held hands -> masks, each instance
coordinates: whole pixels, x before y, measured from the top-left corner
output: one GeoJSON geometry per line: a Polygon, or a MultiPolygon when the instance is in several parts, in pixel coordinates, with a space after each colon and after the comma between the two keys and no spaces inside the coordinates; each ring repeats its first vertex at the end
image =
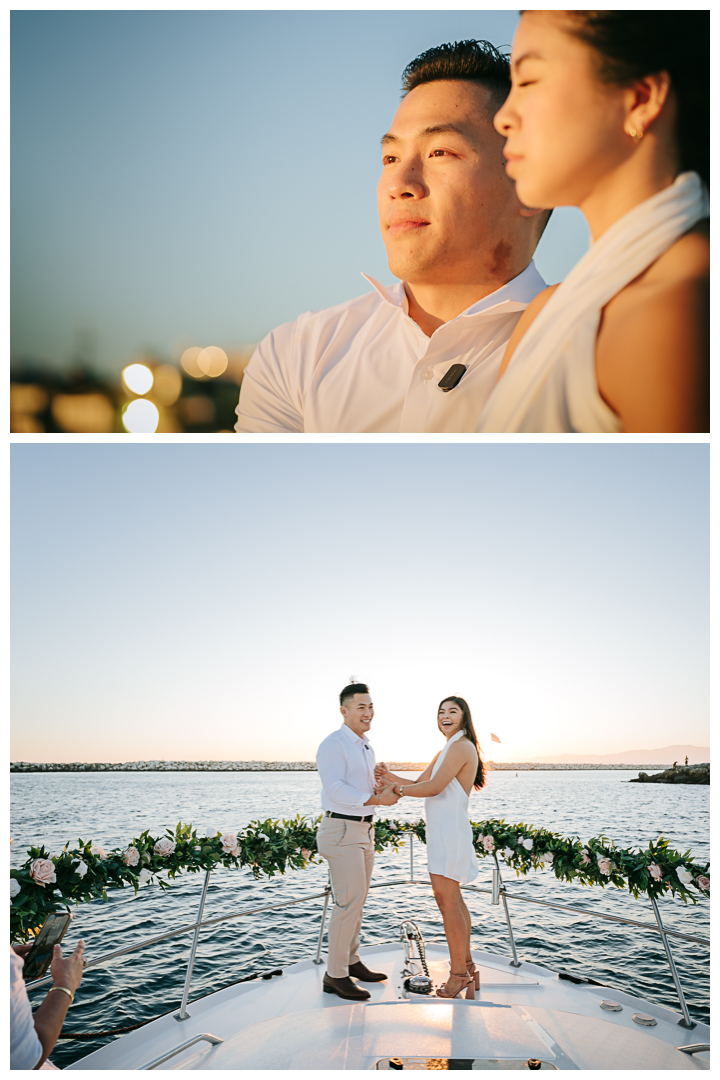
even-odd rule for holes
{"type": "Polygon", "coordinates": [[[390,773],[387,766],[385,762],[377,762],[374,770],[376,779],[380,780],[384,778],[390,778],[390,773]]]}
{"type": "Polygon", "coordinates": [[[51,962],[51,971],[54,984],[65,987],[73,992],[80,986],[84,964],[83,955],[85,944],[84,940],[80,940],[76,948],[67,958],[63,959],[61,945],[55,944],[53,951],[53,958],[51,962]]]}
{"type": "Polygon", "coordinates": [[[399,800],[400,796],[395,792],[393,783],[382,784],[378,783],[376,790],[376,794],[377,804],[390,806],[394,805],[399,800]]]}

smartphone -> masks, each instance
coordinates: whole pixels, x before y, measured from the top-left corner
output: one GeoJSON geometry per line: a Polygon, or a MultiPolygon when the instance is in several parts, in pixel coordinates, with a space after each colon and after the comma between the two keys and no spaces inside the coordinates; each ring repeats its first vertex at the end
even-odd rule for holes
{"type": "Polygon", "coordinates": [[[50,915],[44,923],[24,961],[23,977],[26,982],[40,978],[45,974],[52,960],[54,944],[60,944],[72,917],[70,913],[56,913],[50,915]]]}

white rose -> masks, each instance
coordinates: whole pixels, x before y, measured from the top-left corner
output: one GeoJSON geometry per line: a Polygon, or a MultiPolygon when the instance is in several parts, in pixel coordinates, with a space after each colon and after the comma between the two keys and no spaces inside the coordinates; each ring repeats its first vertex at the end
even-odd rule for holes
{"type": "Polygon", "coordinates": [[[521,842],[523,847],[528,851],[532,850],[533,846],[533,842],[532,838],[524,838],[521,842]]]}
{"type": "Polygon", "coordinates": [[[676,868],[676,872],[677,876],[681,883],[685,885],[689,885],[693,881],[693,877],[692,873],[687,870],[684,866],[680,866],[676,868]]]}
{"type": "Polygon", "coordinates": [[[107,857],[105,850],[101,846],[93,844],[90,848],[90,853],[96,856],[101,860],[105,860],[107,857]]]}
{"type": "Polygon", "coordinates": [[[554,861],[554,854],[551,852],[546,852],[541,855],[540,861],[545,865],[552,865],[554,861]]]}
{"type": "Polygon", "coordinates": [[[138,881],[139,885],[143,886],[148,884],[152,882],[153,878],[153,874],[148,870],[144,868],[140,872],[138,877],[138,881]]]}
{"type": "Polygon", "coordinates": [[[74,872],[81,877],[85,876],[88,870],[88,866],[83,860],[79,860],[78,864],[74,872]]]}
{"type": "Polygon", "coordinates": [[[494,850],[494,842],[492,837],[488,835],[483,838],[483,847],[488,853],[492,853],[494,850]]]}
{"type": "Polygon", "coordinates": [[[221,842],[224,852],[232,852],[237,846],[237,835],[232,833],[226,833],[221,836],[221,842]]]}
{"type": "Polygon", "coordinates": [[[230,850],[229,854],[235,857],[239,857],[241,854],[241,850],[239,846],[237,846],[230,850]]]}
{"type": "Polygon", "coordinates": [[[213,838],[219,835],[219,830],[212,827],[208,827],[205,831],[205,838],[213,838]]]}
{"type": "Polygon", "coordinates": [[[269,842],[270,838],[264,833],[261,832],[257,834],[258,838],[261,838],[269,842]]]}
{"type": "Polygon", "coordinates": [[[153,849],[156,854],[160,856],[167,856],[173,853],[176,848],[176,844],[170,839],[165,837],[158,840],[155,844],[153,849]]]}
{"type": "Polygon", "coordinates": [[[503,848],[503,855],[506,860],[511,860],[515,852],[509,847],[503,848]]]}
{"type": "Polygon", "coordinates": [[[10,878],[10,896],[11,900],[20,893],[21,889],[20,883],[14,878],[10,878]]]}
{"type": "Polygon", "coordinates": [[[133,867],[137,865],[139,861],[140,855],[139,850],[132,846],[127,848],[123,854],[123,862],[126,866],[133,867]]]}

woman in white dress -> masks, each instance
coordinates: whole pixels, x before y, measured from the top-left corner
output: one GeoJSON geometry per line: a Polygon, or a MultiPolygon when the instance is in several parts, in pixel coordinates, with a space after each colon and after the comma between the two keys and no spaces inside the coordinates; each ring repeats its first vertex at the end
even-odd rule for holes
{"type": "Polygon", "coordinates": [[[709,432],[709,54],[709,10],[626,10],[596,11],[532,10],[523,12],[513,44],[511,93],[493,120],[497,131],[505,136],[506,169],[522,202],[533,207],[577,206],[583,211],[591,234],[591,247],[563,282],[541,292],[525,310],[508,343],[497,384],[481,415],[478,432],[709,432]]]}
{"type": "Polygon", "coordinates": [[[472,790],[483,788],[485,780],[483,765],[469,707],[464,699],[452,695],[441,702],[437,716],[438,727],[447,743],[417,780],[408,780],[391,773],[383,762],[376,766],[377,777],[394,783],[396,793],[425,799],[427,862],[434,895],[441,913],[450,954],[450,977],[436,992],[439,997],[455,997],[464,989],[468,998],[474,998],[475,989],[479,989],[479,975],[473,962],[470,948],[471,918],[461,894],[460,885],[470,883],[477,877],[478,867],[468,815],[468,801],[472,790]]]}

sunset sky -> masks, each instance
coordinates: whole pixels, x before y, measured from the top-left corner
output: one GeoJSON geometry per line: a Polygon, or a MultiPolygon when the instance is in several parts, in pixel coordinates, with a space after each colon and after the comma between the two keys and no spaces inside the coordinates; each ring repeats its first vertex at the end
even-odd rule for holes
{"type": "MultiPolygon", "coordinates": [[[[12,252],[12,355],[66,366],[78,351],[108,374],[147,349],[176,362],[187,346],[241,347],[258,341],[276,325],[369,291],[360,271],[392,285],[378,223],[375,191],[381,169],[380,141],[399,103],[402,69],[422,51],[444,42],[478,37],[509,48],[519,16],[517,11],[286,11],[166,11],[30,10],[11,12],[12,252]]],[[[557,209],[537,251],[537,265],[550,284],[561,280],[587,248],[588,230],[578,209],[557,209]]]]}
{"type": "Polygon", "coordinates": [[[700,444],[291,444],[16,444],[12,446],[13,676],[12,759],[37,761],[165,759],[313,759],[318,742],[340,722],[336,693],[351,676],[368,681],[377,707],[372,739],[380,757],[427,761],[441,744],[434,717],[441,696],[457,692],[469,700],[487,757],[510,761],[557,753],[600,753],[708,741],[708,447],[700,444]]]}

